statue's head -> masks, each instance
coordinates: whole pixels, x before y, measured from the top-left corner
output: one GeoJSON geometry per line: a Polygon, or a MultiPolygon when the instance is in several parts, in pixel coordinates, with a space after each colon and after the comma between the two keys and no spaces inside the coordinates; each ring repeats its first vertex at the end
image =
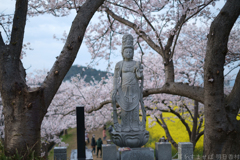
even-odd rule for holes
{"type": "Polygon", "coordinates": [[[133,59],[134,50],[133,41],[133,36],[129,34],[127,34],[123,36],[122,41],[122,54],[123,58],[128,58],[133,59]],[[132,53],[130,57],[126,57],[126,53],[127,54],[131,52],[132,53]]]}

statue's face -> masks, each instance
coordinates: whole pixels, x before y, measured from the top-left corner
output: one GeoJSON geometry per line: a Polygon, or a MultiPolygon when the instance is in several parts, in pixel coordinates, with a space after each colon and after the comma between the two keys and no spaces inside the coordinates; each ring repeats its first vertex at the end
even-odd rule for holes
{"type": "Polygon", "coordinates": [[[133,49],[131,48],[125,48],[123,52],[123,57],[126,59],[133,59],[133,49]]]}

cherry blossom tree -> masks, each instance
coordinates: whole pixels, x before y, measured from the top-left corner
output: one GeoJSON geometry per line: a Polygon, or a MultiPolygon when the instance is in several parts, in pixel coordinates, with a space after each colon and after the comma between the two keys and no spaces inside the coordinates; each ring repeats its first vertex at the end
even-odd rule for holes
{"type": "Polygon", "coordinates": [[[62,82],[62,81],[72,64],[80,47],[88,24],[93,15],[102,4],[104,0],[94,1],[96,0],[62,1],[37,1],[20,0],[16,1],[15,12],[13,16],[12,27],[9,33],[9,42],[4,41],[1,35],[0,38],[0,88],[3,105],[3,109],[5,128],[4,146],[7,155],[13,155],[17,149],[19,153],[23,155],[27,148],[34,148],[36,155],[40,155],[40,147],[41,133],[40,129],[42,124],[43,119],[52,100],[62,82]],[[40,86],[36,88],[29,87],[26,82],[26,74],[21,61],[21,57],[26,19],[27,15],[32,16],[45,13],[55,14],[55,16],[63,16],[67,14],[69,6],[76,9],[77,13],[72,25],[65,44],[58,58],[40,86]]]}
{"type": "MultiPolygon", "coordinates": [[[[101,15],[99,24],[93,24],[88,29],[86,36],[88,46],[93,58],[104,58],[109,61],[109,69],[111,65],[111,57],[117,49],[116,46],[121,44],[119,37],[125,33],[129,33],[133,34],[136,40],[135,45],[138,55],[138,59],[142,62],[145,67],[145,81],[143,95],[145,98],[145,105],[149,107],[149,115],[155,111],[152,106],[156,107],[160,110],[154,116],[161,119],[161,109],[168,107],[170,103],[171,98],[168,94],[183,96],[204,104],[204,113],[206,118],[204,151],[206,155],[227,154],[235,154],[239,153],[239,127],[236,118],[239,108],[239,101],[237,97],[239,90],[239,74],[236,79],[233,89],[229,91],[229,95],[224,95],[223,85],[226,77],[224,77],[223,68],[225,64],[238,61],[239,50],[235,45],[239,39],[237,35],[238,31],[232,31],[233,35],[236,39],[229,40],[230,31],[239,15],[240,2],[236,0],[227,1],[216,18],[210,11],[209,5],[215,6],[218,1],[212,0],[200,0],[188,1],[174,0],[170,1],[166,0],[147,0],[133,1],[125,0],[121,1],[107,0],[100,9],[101,15]],[[188,33],[182,34],[185,28],[190,30],[190,23],[200,22],[203,18],[213,22],[208,35],[204,37],[199,37],[208,41],[206,49],[206,55],[201,52],[203,45],[188,45],[184,48],[182,45],[191,42],[186,40],[187,34],[191,35],[194,38],[195,33],[188,33]],[[165,103],[154,103],[154,101],[161,102],[165,99],[169,100],[165,103]],[[197,80],[200,76],[205,81],[197,80]]],[[[41,113],[39,109],[43,108],[45,112],[37,119],[35,115],[30,122],[23,125],[39,121],[42,122],[44,116],[50,103],[67,71],[73,62],[74,56],[71,58],[71,53],[76,53],[78,48],[72,39],[77,39],[81,41],[77,43],[79,47],[85,30],[76,35],[76,30],[72,30],[69,34],[62,52],[44,81],[39,88],[33,89],[27,88],[23,72],[20,66],[20,73],[15,71],[13,75],[8,68],[14,68],[19,71],[19,61],[14,63],[3,58],[10,58],[5,54],[1,54],[1,76],[0,83],[5,85],[0,88],[3,101],[4,113],[9,126],[11,126],[11,113],[28,113],[27,111],[33,111],[41,113]],[[63,63],[62,59],[66,59],[68,62],[67,68],[65,62],[63,63]],[[21,106],[28,106],[22,112],[21,106]],[[16,77],[21,80],[15,83],[16,77]],[[60,64],[65,64],[62,68],[60,64]],[[8,69],[9,72],[3,72],[8,69]],[[17,100],[14,95],[17,95],[17,100]]],[[[99,82],[94,81],[89,84],[83,83],[84,77],[77,77],[72,79],[73,88],[66,92],[61,92],[73,96],[69,96],[76,101],[70,100],[68,106],[61,105],[65,102],[61,98],[52,105],[63,106],[63,110],[56,110],[49,110],[52,119],[60,119],[68,117],[74,119],[74,108],[69,106],[75,105],[78,100],[85,106],[86,116],[86,125],[90,128],[97,128],[111,118],[112,109],[110,105],[111,77],[107,80],[103,80],[99,82]]],[[[84,2],[66,1],[44,1],[38,2],[32,1],[29,6],[31,15],[37,14],[50,13],[56,16],[65,15],[69,13],[63,8],[76,9],[79,15],[86,8],[78,6],[84,2]]],[[[1,53],[5,53],[9,49],[9,53],[13,53],[12,47],[20,46],[16,43],[14,35],[20,31],[13,21],[13,29],[11,35],[10,45],[4,47],[4,42],[0,40],[1,53]]],[[[9,142],[11,138],[11,129],[7,128],[9,152],[13,148],[17,148],[17,142],[13,145],[9,142]]],[[[39,136],[37,136],[28,144],[34,145],[39,136]]],[[[85,29],[89,21],[84,22],[85,29]]],[[[39,129],[41,125],[36,125],[39,129]]],[[[91,1],[87,1],[84,5],[91,1]]],[[[176,99],[173,100],[177,103],[176,99]]]]}
{"type": "MultiPolygon", "coordinates": [[[[155,74],[150,76],[152,81],[147,84],[152,88],[145,88],[142,95],[145,97],[155,94],[165,93],[187,97],[203,104],[206,121],[204,147],[204,154],[209,155],[215,155],[214,159],[217,159],[216,155],[223,154],[235,154],[239,153],[239,126],[236,116],[238,115],[239,105],[238,94],[239,88],[239,72],[233,88],[227,96],[224,92],[224,80],[226,80],[223,70],[225,65],[229,63],[236,64],[239,59],[239,49],[236,49],[239,38],[228,41],[230,33],[234,24],[239,16],[239,8],[240,2],[236,0],[230,0],[226,1],[222,9],[216,12],[217,16],[211,12],[209,5],[215,6],[218,1],[212,0],[185,1],[177,0],[168,1],[152,0],[128,1],[130,0],[121,1],[107,0],[101,8],[102,14],[100,17],[100,22],[92,25],[88,32],[95,33],[94,36],[87,36],[89,49],[93,58],[99,57],[109,60],[117,48],[116,45],[120,45],[120,35],[127,33],[133,34],[136,40],[135,46],[139,48],[138,52],[143,55],[142,61],[152,54],[160,56],[159,60],[151,59],[153,66],[149,62],[147,66],[155,71],[154,64],[159,71],[159,75],[155,74]],[[197,23],[203,19],[213,21],[210,30],[206,36],[207,45],[205,54],[200,55],[199,50],[205,50],[194,46],[188,46],[186,54],[178,53],[178,48],[182,48],[179,44],[187,43],[183,34],[182,36],[182,30],[191,23],[197,23]],[[204,81],[196,83],[193,77],[197,78],[202,77],[204,81]],[[184,71],[185,63],[194,70],[190,70],[184,71]],[[180,63],[184,65],[181,67],[176,65],[180,63]],[[234,51],[229,47],[233,47],[234,51]],[[195,51],[190,50],[195,48],[195,51]],[[163,74],[165,79],[163,81],[163,74]],[[179,68],[182,68],[182,72],[179,68]]],[[[233,36],[237,31],[232,31],[233,36]]],[[[101,108],[104,103],[96,108],[101,108]]],[[[235,67],[239,67],[238,63],[235,67]]]]}

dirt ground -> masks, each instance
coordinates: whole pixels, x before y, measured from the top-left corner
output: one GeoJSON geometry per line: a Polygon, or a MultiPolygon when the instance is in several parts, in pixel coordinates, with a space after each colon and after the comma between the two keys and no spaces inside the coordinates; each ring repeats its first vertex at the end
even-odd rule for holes
{"type": "MultiPolygon", "coordinates": [[[[88,144],[87,143],[87,148],[91,149],[91,142],[92,136],[94,133],[95,136],[95,140],[97,141],[100,137],[102,139],[103,143],[103,144],[107,144],[107,142],[105,141],[108,139],[109,139],[109,137],[108,135],[106,139],[106,140],[105,140],[103,140],[103,135],[102,134],[103,128],[101,128],[95,131],[89,132],[89,140],[90,140],[88,144]]],[[[95,149],[95,155],[93,152],[93,160],[102,160],[102,158],[100,158],[100,154],[99,152],[98,159],[96,154],[97,152],[97,146],[95,149]]],[[[108,132],[107,130],[106,132],[108,132]]]]}

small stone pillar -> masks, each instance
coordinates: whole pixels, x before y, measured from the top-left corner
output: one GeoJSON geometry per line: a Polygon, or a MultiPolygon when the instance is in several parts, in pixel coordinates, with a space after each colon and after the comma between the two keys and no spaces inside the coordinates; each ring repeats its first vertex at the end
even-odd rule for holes
{"type": "Polygon", "coordinates": [[[120,160],[154,160],[154,153],[153,149],[149,148],[131,148],[131,150],[127,151],[120,151],[120,160]]]}
{"type": "Polygon", "coordinates": [[[116,145],[114,144],[102,144],[102,153],[103,151],[102,156],[102,160],[117,160],[117,152],[116,145]]]}
{"type": "Polygon", "coordinates": [[[178,144],[178,159],[181,160],[193,160],[193,144],[190,142],[181,142],[179,143],[178,144]]]}
{"type": "Polygon", "coordinates": [[[156,142],[155,145],[155,154],[156,160],[172,160],[172,151],[171,144],[168,142],[156,142]]]}
{"type": "Polygon", "coordinates": [[[54,160],[56,159],[57,160],[67,160],[67,147],[54,147],[54,160]]]}

